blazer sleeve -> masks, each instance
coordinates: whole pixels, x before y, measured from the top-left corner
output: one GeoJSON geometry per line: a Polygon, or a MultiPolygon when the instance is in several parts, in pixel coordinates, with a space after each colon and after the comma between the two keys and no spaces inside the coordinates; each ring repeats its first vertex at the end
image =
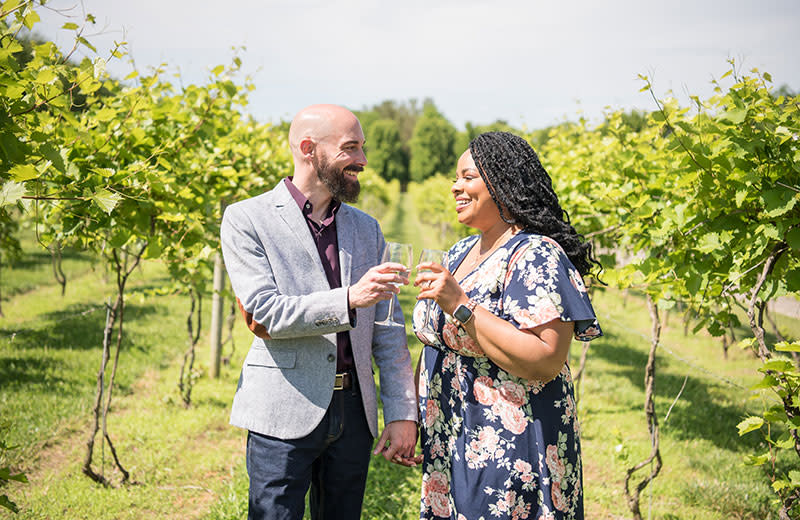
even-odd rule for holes
{"type": "MultiPolygon", "coordinates": [[[[383,406],[384,425],[399,420],[406,420],[417,421],[417,409],[416,392],[414,388],[410,355],[407,345],[407,340],[404,327],[389,327],[378,325],[373,325],[373,335],[372,354],[379,369],[381,401],[383,406]]],[[[404,322],[403,312],[396,295],[394,297],[393,317],[399,324],[404,322]]],[[[388,299],[378,303],[376,312],[378,316],[385,316],[388,311],[388,299]]],[[[378,236],[378,250],[380,255],[384,248],[385,242],[380,228],[376,225],[378,236]]]]}
{"type": "Polygon", "coordinates": [[[349,330],[354,327],[351,323],[346,287],[300,295],[286,295],[279,292],[267,253],[246,210],[239,205],[230,205],[224,212],[221,228],[221,242],[224,262],[240,309],[250,330],[256,335],[265,339],[283,339],[326,334],[349,330]]]}

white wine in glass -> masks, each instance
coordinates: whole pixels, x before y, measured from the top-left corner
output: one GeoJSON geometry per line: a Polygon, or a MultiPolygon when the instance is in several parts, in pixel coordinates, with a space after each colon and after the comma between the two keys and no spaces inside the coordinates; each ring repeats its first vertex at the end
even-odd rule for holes
{"type": "MultiPolygon", "coordinates": [[[[443,264],[446,253],[445,251],[434,249],[423,249],[419,258],[419,264],[433,262],[443,264]]],[[[426,299],[425,304],[425,309],[423,325],[418,332],[435,332],[430,326],[429,322],[431,309],[433,303],[431,299],[426,299]]],[[[421,269],[418,271],[422,272],[431,271],[428,269],[421,269]]]]}
{"type": "MultiPolygon", "coordinates": [[[[412,245],[407,243],[387,242],[382,257],[381,263],[390,262],[399,263],[410,267],[412,260],[412,245]]],[[[389,300],[388,313],[386,319],[376,322],[377,325],[405,327],[403,322],[398,323],[393,319],[395,295],[389,300]]],[[[392,283],[396,286],[401,286],[401,283],[392,283]]]]}

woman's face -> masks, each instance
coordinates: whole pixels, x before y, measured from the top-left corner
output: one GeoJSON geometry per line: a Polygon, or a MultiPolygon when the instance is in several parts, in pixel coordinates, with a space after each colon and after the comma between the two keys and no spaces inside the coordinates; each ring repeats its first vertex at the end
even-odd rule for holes
{"type": "Polygon", "coordinates": [[[499,211],[491,196],[485,183],[479,173],[469,150],[467,150],[460,157],[457,164],[457,176],[451,190],[456,202],[456,210],[458,214],[458,221],[470,227],[484,231],[488,229],[502,221],[499,211]]]}

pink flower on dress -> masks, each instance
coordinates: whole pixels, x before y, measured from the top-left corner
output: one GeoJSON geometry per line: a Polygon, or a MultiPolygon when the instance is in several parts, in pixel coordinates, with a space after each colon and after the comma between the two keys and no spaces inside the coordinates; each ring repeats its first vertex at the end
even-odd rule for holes
{"type": "Polygon", "coordinates": [[[429,492],[440,493],[445,494],[449,493],[449,480],[447,475],[439,471],[432,471],[427,481],[427,488],[429,492]]]}
{"type": "Polygon", "coordinates": [[[494,387],[492,378],[485,376],[481,376],[475,379],[473,387],[473,392],[474,396],[478,402],[484,405],[491,406],[496,402],[498,395],[498,391],[494,387]]]}
{"type": "Polygon", "coordinates": [[[444,448],[440,439],[436,437],[430,447],[430,453],[432,460],[440,457],[444,457],[444,448]]]}
{"type": "Polygon", "coordinates": [[[425,423],[428,428],[432,427],[436,422],[440,414],[438,403],[432,399],[428,399],[426,405],[426,412],[425,423]]]}
{"type": "Polygon", "coordinates": [[[448,496],[440,493],[435,493],[431,492],[426,498],[426,502],[435,516],[446,518],[451,515],[451,511],[448,496]]]}
{"type": "Polygon", "coordinates": [[[537,326],[561,318],[560,312],[552,302],[546,301],[536,306],[531,313],[531,319],[537,326]]]}
{"type": "Polygon", "coordinates": [[[478,451],[483,451],[489,453],[493,453],[497,449],[500,439],[500,438],[496,430],[491,426],[486,426],[481,428],[477,436],[478,445],[477,447],[478,451]]]}
{"type": "Polygon", "coordinates": [[[561,481],[566,471],[564,462],[559,458],[557,445],[548,445],[546,449],[546,463],[551,475],[553,481],[561,481]]]}
{"type": "Polygon", "coordinates": [[[531,472],[532,468],[530,463],[521,459],[517,459],[514,464],[514,469],[520,473],[527,473],[531,472]]]}
{"type": "Polygon", "coordinates": [[[521,385],[509,380],[501,382],[498,389],[499,391],[500,397],[512,405],[517,407],[522,406],[525,402],[526,395],[525,388],[521,385]]]}
{"type": "Polygon", "coordinates": [[[512,520],[523,519],[527,519],[530,513],[531,505],[521,500],[517,502],[517,503],[512,513],[512,520]]]}
{"type": "Polygon", "coordinates": [[[442,335],[446,346],[453,350],[458,351],[459,349],[458,341],[457,336],[457,328],[454,324],[450,323],[446,323],[443,328],[442,335]]]}
{"type": "Polygon", "coordinates": [[[566,399],[565,410],[565,416],[568,418],[572,418],[574,415],[575,409],[575,405],[574,401],[571,396],[567,395],[566,399]]]}
{"type": "Polygon", "coordinates": [[[560,375],[562,375],[567,383],[568,383],[572,382],[572,378],[571,373],[567,364],[565,363],[562,367],[561,372],[560,370],[560,375]]]}
{"type": "Polygon", "coordinates": [[[568,503],[562,492],[560,482],[556,481],[552,481],[551,486],[551,497],[553,505],[557,510],[562,511],[567,511],[568,507],[568,503]]]}
{"type": "Polygon", "coordinates": [[[504,401],[501,400],[496,402],[492,409],[495,414],[500,416],[501,421],[504,427],[513,434],[520,434],[524,432],[528,422],[523,411],[519,407],[513,406],[504,401]]]}
{"type": "Polygon", "coordinates": [[[449,368],[450,366],[454,364],[456,357],[455,353],[451,352],[448,352],[444,357],[442,363],[442,367],[445,369],[449,368]]]}
{"type": "Polygon", "coordinates": [[[459,348],[461,353],[473,357],[484,356],[485,354],[479,344],[472,338],[468,335],[464,335],[458,337],[459,348]]]}
{"type": "Polygon", "coordinates": [[[503,512],[510,511],[514,504],[516,500],[516,493],[512,490],[508,490],[504,495],[497,503],[498,510],[503,512]]]}
{"type": "Polygon", "coordinates": [[[546,383],[542,381],[538,380],[529,380],[526,385],[526,391],[532,392],[535,395],[539,393],[546,383]]]}

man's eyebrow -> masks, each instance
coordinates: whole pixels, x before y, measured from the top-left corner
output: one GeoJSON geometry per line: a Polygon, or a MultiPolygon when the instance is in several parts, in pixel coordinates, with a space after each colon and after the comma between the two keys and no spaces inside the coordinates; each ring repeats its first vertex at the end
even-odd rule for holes
{"type": "Polygon", "coordinates": [[[366,144],[366,140],[362,141],[361,141],[354,139],[353,140],[349,140],[342,143],[341,146],[356,145],[361,144],[362,146],[366,144]]]}

